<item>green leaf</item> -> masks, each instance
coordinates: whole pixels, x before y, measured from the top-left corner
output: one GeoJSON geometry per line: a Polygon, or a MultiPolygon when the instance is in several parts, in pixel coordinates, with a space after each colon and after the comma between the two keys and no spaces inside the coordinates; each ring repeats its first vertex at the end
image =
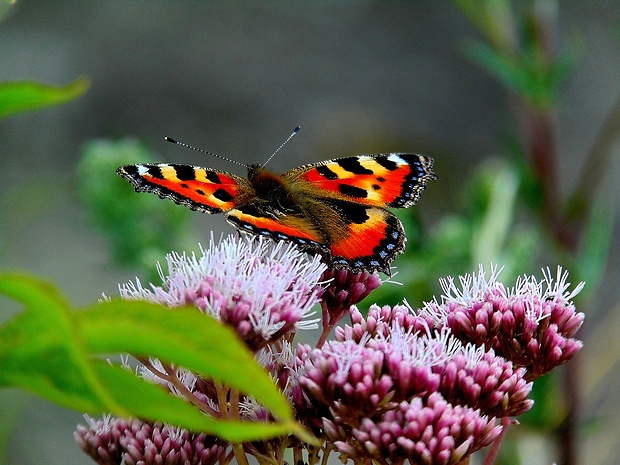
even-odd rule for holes
{"type": "Polygon", "coordinates": [[[43,84],[33,81],[17,81],[0,83],[0,119],[3,118],[25,112],[32,111],[52,106],[66,103],[80,96],[89,88],[90,82],[87,78],[82,77],[64,86],[55,86],[43,84]]]}
{"type": "Polygon", "coordinates": [[[577,259],[577,270],[579,270],[579,278],[588,283],[585,292],[581,297],[583,299],[597,289],[597,285],[600,281],[606,264],[609,259],[609,253],[613,236],[613,228],[615,216],[614,200],[612,196],[607,196],[599,195],[595,199],[589,219],[585,229],[582,248],[577,259]]]}
{"type": "Polygon", "coordinates": [[[102,303],[78,312],[72,310],[62,295],[51,285],[26,276],[16,275],[0,275],[0,293],[24,304],[24,311],[0,326],[0,386],[10,386],[25,389],[66,407],[93,414],[108,412],[120,416],[162,421],[192,430],[216,435],[228,441],[249,441],[292,433],[310,443],[314,440],[294,419],[290,406],[263,368],[255,362],[252,355],[237,339],[232,330],[191,308],[170,309],[154,304],[137,301],[115,301],[102,303]],[[135,375],[123,367],[111,365],[101,360],[100,355],[127,351],[147,357],[154,356],[224,382],[254,396],[272,411],[281,421],[273,423],[260,423],[220,420],[207,416],[196,407],[135,375]]]}
{"type": "Polygon", "coordinates": [[[292,419],[292,409],[282,396],[269,375],[254,359],[253,355],[239,340],[233,331],[216,320],[190,307],[182,308],[169,308],[143,301],[119,300],[97,304],[76,315],[82,333],[89,350],[94,353],[126,352],[140,356],[152,356],[168,362],[173,362],[207,378],[216,380],[247,394],[251,394],[279,419],[292,419]]]}
{"type": "Polygon", "coordinates": [[[504,247],[510,227],[514,220],[514,211],[519,182],[513,168],[509,164],[500,165],[493,177],[489,194],[488,205],[481,222],[479,232],[472,237],[472,264],[479,263],[487,264],[497,260],[504,247]]]}
{"type": "MultiPolygon", "coordinates": [[[[302,428],[293,421],[281,423],[261,423],[226,420],[218,420],[203,413],[181,398],[169,394],[158,386],[150,383],[136,376],[127,369],[98,360],[94,365],[99,378],[106,389],[120,403],[124,410],[130,411],[133,416],[145,419],[156,420],[183,427],[194,432],[203,432],[210,435],[214,435],[231,442],[250,441],[285,435],[292,431],[297,431],[302,428]]],[[[101,413],[96,411],[90,413],[101,413]]]]}
{"type": "Polygon", "coordinates": [[[527,87],[525,71],[519,64],[514,57],[508,56],[502,50],[497,50],[486,44],[469,40],[462,48],[465,56],[485,70],[491,75],[508,88],[515,92],[520,93],[524,92],[527,87]]]}
{"type": "Polygon", "coordinates": [[[102,406],[112,411],[125,413],[116,403],[100,386],[95,374],[87,362],[79,336],[74,329],[66,300],[50,285],[26,276],[16,275],[0,275],[0,293],[19,301],[24,305],[25,311],[13,318],[0,327],[0,385],[18,387],[37,394],[61,405],[85,411],[101,411],[102,406]]]}
{"type": "Polygon", "coordinates": [[[497,48],[504,49],[511,49],[516,34],[515,29],[515,20],[510,0],[454,0],[455,4],[467,18],[476,29],[487,38],[487,40],[497,48]]]}
{"type": "Polygon", "coordinates": [[[537,108],[546,108],[556,101],[561,86],[575,67],[577,51],[576,43],[572,48],[565,50],[548,63],[543,60],[536,49],[527,49],[518,52],[501,50],[480,42],[469,41],[462,47],[464,55],[485,70],[502,84],[537,108]]]}

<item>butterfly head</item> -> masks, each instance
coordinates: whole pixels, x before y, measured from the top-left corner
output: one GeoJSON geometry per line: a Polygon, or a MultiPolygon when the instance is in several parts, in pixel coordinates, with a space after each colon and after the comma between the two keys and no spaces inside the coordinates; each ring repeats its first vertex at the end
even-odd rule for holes
{"type": "Polygon", "coordinates": [[[269,201],[273,205],[283,207],[287,206],[291,208],[295,206],[294,201],[290,200],[294,197],[290,189],[289,183],[286,182],[282,175],[264,168],[264,165],[251,165],[248,169],[248,180],[258,198],[269,201]]]}
{"type": "Polygon", "coordinates": [[[252,164],[247,167],[248,169],[248,176],[247,174],[248,179],[251,183],[255,182],[260,173],[265,171],[263,165],[256,164],[252,164]]]}

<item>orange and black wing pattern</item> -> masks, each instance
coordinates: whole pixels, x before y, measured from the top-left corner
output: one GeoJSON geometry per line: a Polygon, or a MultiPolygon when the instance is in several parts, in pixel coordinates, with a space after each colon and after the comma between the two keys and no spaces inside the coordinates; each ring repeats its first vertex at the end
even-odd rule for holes
{"type": "Polygon", "coordinates": [[[330,267],[340,269],[345,268],[356,272],[377,270],[389,274],[391,261],[404,250],[406,238],[402,224],[387,208],[406,208],[416,203],[429,180],[435,179],[432,159],[423,155],[396,153],[348,157],[302,166],[280,175],[256,166],[251,166],[248,180],[233,174],[202,167],[176,164],[142,164],[121,166],[116,172],[133,184],[137,191],[153,193],[195,210],[207,213],[223,213],[228,221],[240,230],[256,235],[294,242],[307,252],[321,254],[330,267]]]}
{"type": "Polygon", "coordinates": [[[187,165],[171,164],[138,164],[119,167],[117,173],[134,185],[136,191],[153,193],[194,210],[210,214],[226,212],[253,196],[253,190],[247,179],[228,173],[207,168],[187,165]]]}

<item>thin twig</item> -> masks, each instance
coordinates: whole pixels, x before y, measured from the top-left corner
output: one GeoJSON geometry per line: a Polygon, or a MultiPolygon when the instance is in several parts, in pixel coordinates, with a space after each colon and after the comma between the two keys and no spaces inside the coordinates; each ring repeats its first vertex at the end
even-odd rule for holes
{"type": "MultiPolygon", "coordinates": [[[[236,420],[240,420],[239,400],[240,402],[239,392],[233,389],[228,390],[230,402],[229,400],[228,418],[236,420]]],[[[233,443],[233,448],[238,465],[249,465],[248,459],[246,454],[242,443],[233,443]]]]}
{"type": "Polygon", "coordinates": [[[316,348],[319,349],[323,346],[327,339],[327,338],[334,327],[335,325],[331,324],[327,324],[329,325],[324,326],[323,330],[316,344],[316,348]]]}
{"type": "Polygon", "coordinates": [[[615,148],[620,141],[620,94],[607,115],[594,144],[587,157],[575,189],[569,199],[566,212],[567,220],[572,223],[571,228],[576,235],[580,235],[582,229],[592,207],[594,198],[598,189],[602,183],[612,163],[615,148]]]}

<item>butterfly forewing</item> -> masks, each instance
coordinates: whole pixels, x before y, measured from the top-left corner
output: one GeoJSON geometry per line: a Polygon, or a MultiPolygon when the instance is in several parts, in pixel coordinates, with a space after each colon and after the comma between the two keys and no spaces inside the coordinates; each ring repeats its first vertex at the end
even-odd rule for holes
{"type": "Polygon", "coordinates": [[[436,177],[432,171],[433,160],[426,156],[413,154],[392,153],[389,154],[364,155],[331,160],[303,166],[286,172],[283,177],[299,183],[299,189],[308,188],[316,195],[323,195],[328,197],[345,198],[351,201],[368,205],[383,207],[403,208],[413,205],[418,199],[427,182],[436,177]]]}
{"type": "Polygon", "coordinates": [[[216,213],[227,212],[246,199],[251,198],[253,189],[246,179],[233,174],[195,166],[170,164],[139,164],[122,166],[116,172],[133,184],[137,191],[151,192],[197,211],[208,213],[216,213]]]}

